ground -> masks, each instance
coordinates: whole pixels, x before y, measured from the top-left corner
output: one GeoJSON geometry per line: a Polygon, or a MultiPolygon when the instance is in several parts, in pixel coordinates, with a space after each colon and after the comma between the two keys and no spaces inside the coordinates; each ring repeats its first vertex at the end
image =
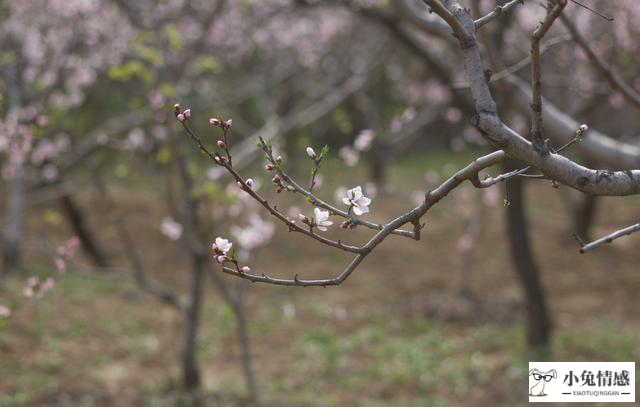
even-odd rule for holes
{"type": "MultiPolygon", "coordinates": [[[[463,228],[462,219],[474,205],[475,190],[468,188],[449,197],[427,217],[421,242],[394,237],[384,242],[342,286],[329,288],[291,288],[254,284],[247,288],[246,303],[257,377],[264,406],[444,406],[525,405],[527,390],[527,359],[524,349],[522,296],[509,260],[504,232],[504,195],[483,214],[481,237],[475,250],[471,278],[474,300],[458,295],[463,264],[457,243],[463,228]]],[[[58,221],[55,207],[42,206],[29,211],[28,270],[5,279],[0,286],[1,302],[15,306],[12,318],[0,328],[0,406],[162,406],[187,405],[180,392],[179,373],[182,315],[140,292],[122,272],[89,272],[84,259],[78,257],[71,271],[59,279],[56,288],[39,301],[27,301],[19,295],[25,277],[52,267],[47,254],[61,228],[50,227],[58,221]]],[[[639,252],[640,235],[627,237],[587,255],[580,255],[571,234],[568,199],[577,197],[570,191],[554,189],[545,181],[534,181],[527,190],[533,242],[554,321],[553,358],[564,361],[638,361],[640,357],[640,310],[637,299],[640,293],[639,252]]],[[[244,389],[232,314],[209,281],[199,353],[207,405],[244,406],[244,389]]],[[[125,212],[150,275],[170,286],[184,287],[188,279],[188,263],[179,249],[157,231],[164,210],[150,190],[129,185],[117,189],[118,203],[125,212]]],[[[275,240],[252,260],[253,267],[277,276],[333,276],[342,269],[350,257],[330,252],[325,247],[279,228],[275,240]]],[[[395,189],[373,199],[371,220],[387,220],[412,205],[411,194],[420,187],[429,188],[423,177],[427,171],[450,172],[441,153],[410,158],[393,168],[388,181],[395,189]]],[[[605,198],[593,232],[599,236],[638,218],[638,198],[605,198]]],[[[365,175],[362,167],[349,172],[336,164],[320,191],[330,199],[338,179],[350,186],[365,175]]],[[[90,224],[113,255],[120,250],[107,216],[93,216],[90,224]]],[[[79,195],[86,208],[99,209],[100,201],[90,188],[79,195]]],[[[358,229],[347,239],[361,243],[370,233],[358,229]]],[[[233,285],[241,282],[225,274],[224,279],[233,285]]]]}

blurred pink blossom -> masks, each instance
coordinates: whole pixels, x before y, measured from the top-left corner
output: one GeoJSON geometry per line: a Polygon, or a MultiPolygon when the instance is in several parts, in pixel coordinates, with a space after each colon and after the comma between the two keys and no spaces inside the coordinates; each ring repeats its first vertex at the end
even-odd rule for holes
{"type": "Polygon", "coordinates": [[[11,310],[7,307],[3,305],[0,305],[0,319],[8,319],[11,315],[11,310]]]}
{"type": "Polygon", "coordinates": [[[353,167],[357,164],[359,160],[359,156],[358,152],[349,146],[342,146],[339,151],[339,155],[343,160],[347,166],[353,167]]]}
{"type": "Polygon", "coordinates": [[[162,234],[166,236],[170,239],[175,241],[179,239],[182,235],[183,231],[183,226],[172,218],[170,217],[165,217],[161,224],[161,230],[162,234]]]}
{"type": "Polygon", "coordinates": [[[458,239],[457,246],[458,251],[463,252],[467,252],[471,250],[473,246],[473,240],[471,236],[467,234],[464,234],[458,239]]]}
{"type": "Polygon", "coordinates": [[[365,151],[369,150],[375,137],[375,132],[370,129],[363,129],[358,135],[354,141],[354,148],[359,151],[365,151]]]}

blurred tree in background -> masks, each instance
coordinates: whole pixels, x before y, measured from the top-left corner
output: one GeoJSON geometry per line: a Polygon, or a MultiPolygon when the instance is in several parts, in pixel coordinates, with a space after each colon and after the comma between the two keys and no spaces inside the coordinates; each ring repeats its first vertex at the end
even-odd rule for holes
{"type": "MultiPolygon", "coordinates": [[[[358,394],[370,394],[367,406],[407,399],[407,406],[441,400],[458,405],[471,393],[486,401],[517,403],[507,388],[469,391],[490,381],[479,371],[504,367],[481,351],[485,331],[510,314],[497,308],[513,306],[524,315],[522,346],[515,353],[533,361],[559,355],[589,359],[552,327],[570,311],[554,312],[559,297],[572,297],[573,277],[566,277],[559,295],[554,281],[581,270],[578,249],[591,250],[588,241],[637,221],[637,197],[614,200],[598,196],[637,194],[640,147],[633,123],[640,100],[637,68],[640,9],[633,1],[593,2],[550,1],[547,9],[532,1],[460,1],[475,22],[473,48],[449,18],[456,2],[400,0],[270,0],[266,1],[106,0],[4,0],[0,5],[0,139],[2,247],[0,298],[0,351],[13,354],[0,369],[0,405],[151,405],[149,393],[174,391],[204,405],[350,405],[358,394]],[[116,395],[122,388],[104,390],[108,397],[80,403],[70,389],[77,378],[64,370],[51,373],[57,390],[32,393],[23,380],[36,368],[20,362],[58,333],[38,318],[38,303],[63,308],[69,298],[57,297],[54,283],[87,293],[96,317],[130,323],[158,318],[167,310],[173,324],[154,323],[152,338],[171,337],[158,346],[150,371],[169,371],[174,383],[145,393],[132,378],[122,402],[116,395]],[[291,233],[247,189],[253,191],[310,237],[356,248],[416,205],[434,206],[423,218],[405,218],[405,233],[389,227],[390,240],[356,252],[357,266],[374,247],[373,260],[365,260],[341,294],[289,294],[285,289],[253,284],[221,273],[216,257],[230,255],[237,268],[222,258],[229,274],[264,282],[272,276],[294,283],[335,277],[351,259],[291,233]],[[478,48],[485,80],[504,123],[535,146],[553,152],[568,143],[562,154],[578,164],[599,170],[596,183],[563,176],[564,160],[543,159],[517,142],[499,143],[478,118],[482,105],[466,49],[478,48]],[[341,373],[343,357],[359,346],[379,346],[376,295],[408,300],[405,284],[418,291],[419,315],[383,337],[370,373],[341,373]],[[281,354],[298,352],[287,340],[269,339],[279,328],[284,335],[303,335],[312,367],[318,354],[324,359],[321,375],[334,378],[335,395],[310,385],[311,396],[295,396],[301,358],[279,359],[281,354]],[[349,316],[339,304],[351,292],[355,309],[362,304],[362,330],[340,340],[333,337],[323,307],[335,307],[336,325],[349,316]],[[342,201],[348,189],[358,186],[371,201],[369,213],[356,217],[342,201]],[[318,304],[318,314],[290,329],[277,324],[304,312],[307,296],[318,304]],[[418,344],[401,341],[416,322],[445,321],[442,333],[419,328],[418,344]],[[196,148],[180,121],[214,154],[234,159],[232,165],[219,165],[196,148]],[[437,383],[438,370],[469,350],[475,352],[460,373],[453,368],[437,383]],[[226,374],[242,374],[241,391],[226,389],[223,379],[211,399],[211,383],[226,374]],[[459,344],[456,320],[469,321],[471,343],[459,344]],[[35,344],[17,346],[28,334],[30,324],[44,324],[35,344]],[[210,247],[217,237],[227,237],[234,246],[215,255],[210,247]],[[329,213],[329,233],[318,232],[320,216],[308,203],[329,213]],[[296,198],[289,176],[315,195],[296,198]],[[531,102],[542,88],[541,128],[531,102]],[[86,282],[96,280],[116,286],[106,293],[86,282]],[[622,192],[622,175],[608,170],[628,170],[630,186],[622,192]],[[235,340],[223,343],[228,321],[232,323],[235,340]],[[269,301],[285,301],[281,313],[274,313],[269,301]],[[270,366],[287,368],[282,383],[270,366]],[[437,389],[456,389],[457,396],[442,396],[437,389]],[[544,147],[537,146],[536,130],[542,130],[544,147]],[[542,87],[535,80],[536,67],[542,71],[542,87]],[[305,151],[310,145],[317,156],[310,160],[305,151]],[[478,164],[473,176],[461,169],[478,164]],[[307,185],[309,168],[319,170],[307,185]],[[447,282],[434,285],[425,275],[447,282]],[[494,155],[503,148],[509,160],[494,155]],[[239,355],[227,363],[237,344],[239,355]],[[534,31],[542,38],[536,50],[534,31]]],[[[627,287],[617,311],[637,326],[638,320],[626,299],[638,291],[638,279],[626,273],[636,235],[615,242],[620,252],[593,251],[593,275],[621,270],[611,287],[627,287]]],[[[79,342],[73,352],[91,352],[88,343],[79,342]]],[[[606,354],[608,344],[592,346],[606,354]]],[[[129,335],[125,327],[114,343],[129,335]]],[[[511,353],[507,362],[521,367],[511,353]]],[[[620,357],[633,360],[634,350],[620,357]]]]}

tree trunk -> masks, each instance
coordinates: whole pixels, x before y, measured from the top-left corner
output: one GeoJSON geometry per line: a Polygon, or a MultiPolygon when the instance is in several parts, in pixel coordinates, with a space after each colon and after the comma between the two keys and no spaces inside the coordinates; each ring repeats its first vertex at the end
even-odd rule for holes
{"type": "Polygon", "coordinates": [[[596,196],[584,194],[576,205],[577,209],[575,212],[574,225],[575,233],[585,241],[591,240],[590,232],[596,216],[597,204],[598,199],[596,196]]]}
{"type": "MultiPolygon", "coordinates": [[[[550,352],[550,338],[551,324],[546,306],[544,290],[541,284],[538,270],[531,247],[525,209],[525,205],[523,193],[523,177],[512,177],[506,183],[506,193],[509,204],[506,209],[508,238],[514,268],[524,292],[526,301],[526,340],[529,356],[536,360],[544,359],[550,352]]],[[[508,172],[521,167],[515,161],[509,160],[505,164],[505,171],[508,172]]]]}
{"type": "MultiPolygon", "coordinates": [[[[12,167],[13,171],[9,188],[9,198],[4,219],[5,225],[3,236],[3,256],[2,261],[4,273],[7,273],[19,266],[21,254],[20,245],[23,233],[23,222],[25,206],[26,181],[25,174],[24,159],[22,159],[12,167]]],[[[16,64],[8,64],[2,73],[8,96],[7,101],[7,105],[9,109],[5,119],[9,129],[15,127],[13,131],[17,131],[21,106],[21,94],[17,79],[16,64]]],[[[13,136],[18,137],[15,133],[13,136]]]]}
{"type": "Polygon", "coordinates": [[[259,396],[252,365],[252,360],[250,344],[250,337],[247,328],[247,324],[244,311],[243,295],[242,288],[238,288],[237,299],[233,305],[234,311],[236,318],[236,323],[237,335],[240,345],[242,364],[244,374],[250,399],[253,406],[259,406],[259,396]]]}
{"type": "Polygon", "coordinates": [[[108,262],[102,250],[89,229],[85,218],[83,212],[70,195],[63,195],[60,199],[62,209],[68,221],[74,232],[81,242],[81,247],[92,261],[97,267],[108,267],[108,262]]]}
{"type": "Polygon", "coordinates": [[[23,229],[23,222],[25,203],[25,177],[23,163],[15,167],[13,175],[10,182],[9,191],[9,196],[5,216],[5,225],[3,237],[3,268],[5,274],[19,266],[21,254],[20,243],[22,239],[23,229]]]}
{"type": "Polygon", "coordinates": [[[197,348],[197,342],[200,320],[200,314],[202,303],[204,269],[203,258],[194,256],[192,267],[192,282],[190,292],[190,302],[189,307],[186,312],[186,317],[185,336],[183,350],[183,383],[186,391],[192,391],[200,386],[201,379],[196,356],[197,348]]]}
{"type": "Polygon", "coordinates": [[[370,176],[371,181],[375,184],[379,191],[383,193],[386,179],[387,167],[387,162],[384,151],[385,147],[380,140],[377,139],[372,143],[371,150],[366,153],[369,166],[370,176]]]}

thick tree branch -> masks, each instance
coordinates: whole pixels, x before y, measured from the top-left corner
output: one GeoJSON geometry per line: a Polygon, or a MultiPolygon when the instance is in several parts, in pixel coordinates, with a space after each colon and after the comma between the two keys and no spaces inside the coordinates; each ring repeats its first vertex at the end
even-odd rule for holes
{"type": "MultiPolygon", "coordinates": [[[[549,178],[586,193],[594,195],[628,195],[640,193],[640,170],[613,171],[593,170],[580,165],[563,156],[556,154],[540,155],[529,141],[522,137],[503,123],[499,117],[496,104],[490,91],[485,76],[483,63],[479,48],[475,38],[473,21],[468,12],[455,1],[448,1],[448,13],[455,16],[459,22],[458,26],[463,26],[472,40],[472,46],[461,47],[462,56],[465,70],[469,78],[471,91],[477,114],[474,123],[484,135],[487,140],[495,146],[504,150],[508,155],[533,167],[549,178]]],[[[569,130],[567,134],[573,134],[573,130],[569,130]]]]}

